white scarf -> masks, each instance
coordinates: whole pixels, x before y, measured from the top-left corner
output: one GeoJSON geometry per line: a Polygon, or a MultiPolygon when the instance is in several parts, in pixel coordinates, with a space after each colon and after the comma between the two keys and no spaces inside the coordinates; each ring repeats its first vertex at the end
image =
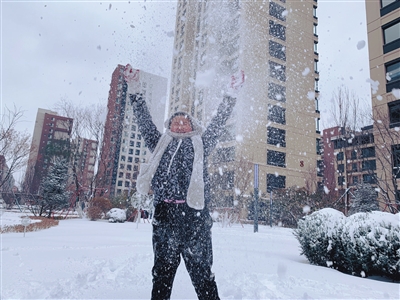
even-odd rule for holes
{"type": "MultiPolygon", "coordinates": [[[[186,201],[189,207],[199,210],[204,209],[204,182],[203,175],[204,153],[203,144],[201,136],[197,130],[186,133],[175,133],[168,130],[162,135],[155,148],[150,158],[148,163],[142,163],[140,166],[140,171],[137,180],[137,191],[142,194],[146,194],[149,192],[152,179],[159,165],[161,158],[170,142],[175,138],[182,140],[183,138],[190,137],[192,141],[194,149],[194,155],[193,168],[188,189],[186,201]]],[[[181,142],[180,141],[176,150],[170,161],[169,166],[171,165],[175,155],[179,149],[181,142]]],[[[176,200],[184,200],[182,199],[173,199],[176,200]]]]}

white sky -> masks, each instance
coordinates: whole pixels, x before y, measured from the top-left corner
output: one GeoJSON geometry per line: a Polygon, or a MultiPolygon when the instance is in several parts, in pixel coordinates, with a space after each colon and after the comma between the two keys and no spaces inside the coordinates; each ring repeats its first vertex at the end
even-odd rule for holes
{"type": "MultiPolygon", "coordinates": [[[[106,106],[111,75],[117,64],[125,64],[130,62],[133,66],[155,74],[169,78],[172,63],[173,35],[175,21],[176,1],[160,0],[156,1],[110,1],[101,3],[96,1],[1,1],[1,107],[10,107],[14,104],[25,111],[24,120],[17,128],[32,133],[38,107],[50,109],[63,97],[67,98],[78,104],[94,103],[100,101],[106,106]]],[[[365,79],[369,78],[368,47],[358,50],[357,43],[362,40],[367,41],[364,0],[352,1],[329,1],[319,0],[317,9],[320,59],[319,63],[320,77],[319,88],[321,92],[320,108],[321,112],[321,125],[329,124],[330,99],[333,91],[342,84],[354,91],[369,104],[370,100],[370,89],[365,79]]]]}

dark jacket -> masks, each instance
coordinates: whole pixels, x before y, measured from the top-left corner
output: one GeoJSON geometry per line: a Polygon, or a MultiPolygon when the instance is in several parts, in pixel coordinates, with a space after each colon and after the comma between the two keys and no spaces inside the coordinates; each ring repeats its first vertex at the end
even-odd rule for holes
{"type": "MultiPolygon", "coordinates": [[[[151,188],[154,193],[154,205],[156,206],[159,202],[167,199],[172,200],[186,200],[187,193],[193,168],[194,150],[191,138],[184,138],[178,151],[176,152],[179,140],[177,138],[173,138],[162,156],[159,164],[151,183],[151,188]]],[[[217,113],[213,118],[202,135],[202,139],[204,148],[204,171],[203,169],[205,208],[210,200],[210,183],[207,169],[208,161],[208,157],[215,147],[221,134],[227,120],[231,113],[236,102],[236,98],[225,96],[218,108],[217,113]]],[[[140,131],[149,150],[153,152],[161,136],[161,134],[153,122],[147,106],[143,98],[138,96],[133,104],[133,109],[140,131]]],[[[135,96],[130,95],[132,101],[135,96]]]]}

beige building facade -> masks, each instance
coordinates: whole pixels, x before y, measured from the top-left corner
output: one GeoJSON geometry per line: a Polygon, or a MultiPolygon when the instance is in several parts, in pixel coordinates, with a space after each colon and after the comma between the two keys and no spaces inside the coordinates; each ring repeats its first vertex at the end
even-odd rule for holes
{"type": "Polygon", "coordinates": [[[224,94],[231,75],[240,70],[245,70],[246,82],[238,97],[236,106],[210,162],[209,168],[214,177],[214,182],[219,182],[218,197],[220,203],[213,204],[223,206],[232,206],[239,197],[249,196],[254,187],[253,169],[255,164],[259,165],[259,189],[263,194],[278,188],[285,188],[294,186],[307,187],[312,190],[317,189],[317,161],[319,157],[319,139],[318,81],[319,77],[318,68],[317,1],[285,1],[274,0],[267,2],[251,1],[178,1],[169,108],[169,114],[182,110],[190,113],[206,126],[213,115],[224,94]]]}
{"type": "Polygon", "coordinates": [[[399,132],[400,126],[400,0],[382,0],[380,1],[366,1],[367,26],[368,34],[369,58],[370,73],[372,94],[372,103],[374,123],[374,133],[376,146],[377,166],[377,179],[380,190],[380,201],[382,210],[392,210],[395,202],[400,200],[398,188],[400,175],[400,136],[399,132]]]}

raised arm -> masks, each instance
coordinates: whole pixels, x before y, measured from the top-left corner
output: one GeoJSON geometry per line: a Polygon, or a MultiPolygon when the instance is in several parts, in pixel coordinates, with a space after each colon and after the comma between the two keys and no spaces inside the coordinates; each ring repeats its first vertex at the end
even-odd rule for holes
{"type": "Polygon", "coordinates": [[[141,88],[140,77],[140,70],[134,69],[128,64],[125,68],[124,73],[124,77],[127,84],[127,94],[128,94],[133,108],[133,112],[136,118],[137,123],[140,131],[144,139],[146,145],[152,153],[153,152],[161,136],[161,135],[153,121],[148,108],[145,101],[140,93],[141,88]]]}
{"type": "Polygon", "coordinates": [[[218,107],[216,115],[214,116],[204,132],[202,136],[204,147],[204,155],[207,156],[212,152],[218,142],[218,139],[222,133],[227,120],[231,114],[235,104],[236,104],[236,98],[226,95],[221,103],[218,107]]]}
{"type": "Polygon", "coordinates": [[[135,95],[130,94],[129,96],[132,104],[134,114],[140,131],[144,139],[146,145],[152,153],[153,152],[161,136],[161,135],[153,121],[148,108],[144,99],[143,99],[141,94],[133,94],[135,95]]]}
{"type": "Polygon", "coordinates": [[[227,91],[227,95],[224,96],[222,103],[218,106],[217,113],[212,119],[210,123],[205,131],[202,136],[204,147],[204,155],[207,156],[212,152],[218,142],[219,135],[221,135],[227,120],[231,114],[235,104],[236,104],[236,98],[245,81],[245,73],[241,70],[236,74],[232,75],[227,91]]]}

